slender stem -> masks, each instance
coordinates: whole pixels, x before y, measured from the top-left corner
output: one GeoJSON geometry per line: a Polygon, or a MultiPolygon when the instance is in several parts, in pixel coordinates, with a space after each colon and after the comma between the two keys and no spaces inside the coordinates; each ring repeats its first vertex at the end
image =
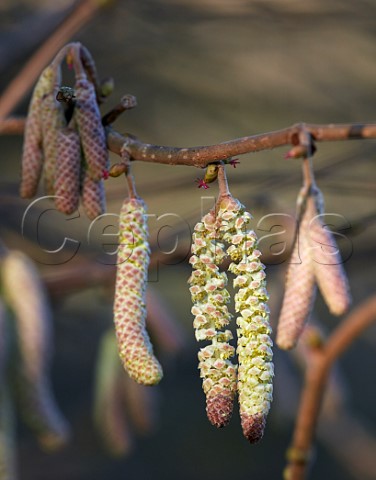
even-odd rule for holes
{"type": "Polygon", "coordinates": [[[373,295],[353,311],[336,329],[329,338],[326,344],[317,354],[307,367],[304,387],[301,399],[291,446],[288,453],[288,465],[285,472],[285,480],[302,480],[307,478],[307,470],[314,433],[329,372],[334,362],[359,335],[376,320],[376,295],[373,295]]]}
{"type": "Polygon", "coordinates": [[[129,195],[130,198],[137,198],[137,195],[135,182],[133,174],[129,171],[128,172],[126,175],[127,182],[129,195]]]}
{"type": "Polygon", "coordinates": [[[315,180],[313,172],[311,157],[305,157],[302,161],[303,181],[303,185],[305,189],[305,190],[310,191],[311,187],[315,185],[315,180]]]}
{"type": "Polygon", "coordinates": [[[120,153],[121,157],[123,161],[126,166],[125,174],[127,182],[129,197],[132,198],[137,198],[136,186],[134,177],[132,173],[131,173],[129,153],[123,148],[120,153]]]}
{"type": "Polygon", "coordinates": [[[126,95],[121,98],[119,103],[109,112],[102,118],[102,124],[105,126],[109,125],[115,122],[118,117],[125,111],[133,108],[137,106],[137,101],[135,96],[131,95],[126,95]]]}
{"type": "Polygon", "coordinates": [[[226,173],[225,166],[222,162],[218,168],[218,180],[219,194],[219,198],[224,197],[222,196],[230,195],[226,173]]]}
{"type": "Polygon", "coordinates": [[[304,126],[303,126],[299,134],[299,141],[306,153],[303,159],[303,181],[304,187],[308,192],[315,184],[315,180],[313,171],[312,158],[314,152],[314,148],[312,136],[304,126]]]}

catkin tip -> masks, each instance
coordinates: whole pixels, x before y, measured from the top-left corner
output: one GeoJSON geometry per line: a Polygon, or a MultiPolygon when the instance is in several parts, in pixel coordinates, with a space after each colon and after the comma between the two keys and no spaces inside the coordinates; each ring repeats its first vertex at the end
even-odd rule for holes
{"type": "Polygon", "coordinates": [[[44,451],[51,452],[57,451],[64,447],[68,443],[70,436],[70,432],[68,426],[64,424],[60,426],[60,430],[55,432],[45,432],[38,437],[38,441],[41,447],[44,451]]]}
{"type": "Polygon", "coordinates": [[[124,364],[124,367],[128,373],[130,377],[138,383],[142,385],[149,386],[157,385],[161,381],[163,377],[163,372],[162,368],[157,359],[153,356],[150,355],[146,357],[134,358],[124,364]]]}
{"type": "Polygon", "coordinates": [[[266,418],[264,414],[258,413],[259,414],[250,415],[243,413],[241,416],[241,423],[244,435],[251,444],[257,443],[262,439],[266,422],[266,418]]]}
{"type": "Polygon", "coordinates": [[[218,428],[221,428],[227,426],[231,420],[233,408],[233,396],[231,393],[230,395],[218,394],[219,395],[211,396],[207,397],[206,406],[207,417],[212,425],[218,428]]]}
{"type": "Polygon", "coordinates": [[[296,345],[299,338],[293,338],[285,335],[283,331],[281,334],[280,330],[277,330],[277,334],[275,342],[278,347],[283,350],[289,350],[294,349],[296,345]]]}

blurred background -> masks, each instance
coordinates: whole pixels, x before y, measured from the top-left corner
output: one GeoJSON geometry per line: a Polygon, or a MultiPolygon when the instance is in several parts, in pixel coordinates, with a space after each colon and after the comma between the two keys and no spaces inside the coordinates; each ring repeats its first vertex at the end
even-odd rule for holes
{"type": "MultiPolygon", "coordinates": [[[[135,429],[127,456],[116,458],[109,456],[94,425],[92,412],[96,378],[95,369],[101,337],[112,324],[112,271],[103,252],[103,239],[94,228],[88,241],[89,222],[83,213],[69,220],[54,210],[40,218],[43,234],[38,245],[32,221],[21,236],[21,220],[30,202],[18,198],[22,135],[1,135],[0,234],[7,247],[24,251],[35,261],[49,289],[54,313],[55,345],[52,379],[58,403],[72,427],[72,439],[64,449],[51,455],[40,450],[30,431],[18,423],[17,449],[20,480],[92,480],[129,478],[172,479],[281,478],[285,452],[291,437],[302,375],[296,355],[275,351],[275,397],[263,442],[251,447],[242,436],[237,409],[228,428],[218,431],[206,420],[205,401],[197,368],[198,347],[193,334],[190,296],[188,292],[190,229],[211,206],[217,193],[215,184],[203,193],[194,182],[205,172],[186,167],[171,167],[139,162],[133,168],[139,195],[144,198],[154,219],[166,214],[167,229],[155,220],[150,225],[155,257],[149,283],[176,328],[169,348],[153,332],[166,374],[154,397],[155,418],[144,428],[135,429]],[[53,261],[42,249],[54,250],[66,236],[79,242],[77,254],[53,261]],[[172,259],[167,253],[177,243],[179,254],[172,259]]],[[[100,77],[113,76],[116,90],[101,109],[105,114],[126,92],[137,96],[139,107],[124,114],[114,125],[118,131],[131,133],[148,143],[185,147],[217,143],[238,137],[280,129],[297,122],[318,123],[374,122],[376,70],[376,1],[221,0],[115,0],[98,11],[72,39],[82,42],[94,56],[100,77]]],[[[371,373],[375,365],[376,331],[374,326],[352,346],[339,363],[336,383],[319,427],[312,478],[351,480],[375,479],[376,386],[371,373]]],[[[355,140],[319,144],[314,163],[317,182],[325,196],[326,211],[345,217],[337,228],[347,228],[341,246],[349,257],[345,264],[356,306],[375,290],[375,180],[376,142],[355,140]]],[[[228,169],[230,188],[254,216],[254,230],[263,216],[272,213],[294,214],[296,197],[301,184],[300,161],[283,159],[287,148],[242,156],[236,169],[228,169]]],[[[55,30],[72,6],[72,1],[2,0],[0,7],[0,88],[2,92],[44,39],[55,30]]],[[[267,267],[272,314],[275,321],[283,292],[283,276],[286,262],[270,261],[267,267]]],[[[122,178],[106,181],[108,212],[117,214],[127,191],[122,178]]],[[[316,302],[314,318],[329,333],[340,320],[330,315],[320,296],[316,302]]],[[[25,116],[31,92],[12,113],[25,116]]],[[[116,216],[108,224],[107,233],[116,233],[116,216]]],[[[30,212],[34,219],[47,204],[43,203],[30,212]]]]}

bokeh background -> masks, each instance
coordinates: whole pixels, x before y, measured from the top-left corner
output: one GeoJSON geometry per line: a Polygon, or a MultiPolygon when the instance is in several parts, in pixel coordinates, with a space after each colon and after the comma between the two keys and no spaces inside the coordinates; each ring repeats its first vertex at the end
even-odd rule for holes
{"type": "MultiPolygon", "coordinates": [[[[376,48],[376,1],[328,0],[233,0],[117,0],[101,10],[72,40],[81,41],[92,53],[101,77],[113,76],[116,90],[103,107],[104,113],[127,92],[137,96],[139,107],[124,114],[114,125],[121,132],[129,132],[149,143],[186,147],[216,143],[237,137],[279,129],[298,122],[321,123],[371,122],[375,121],[376,48]]],[[[151,214],[168,216],[169,228],[162,229],[157,240],[158,224],[152,230],[156,253],[169,251],[177,240],[182,255],[171,264],[165,254],[151,273],[153,291],[165,302],[179,330],[183,348],[173,355],[161,355],[166,374],[158,389],[158,422],[148,435],[135,435],[133,449],[126,458],[113,459],[107,454],[93,425],[92,412],[96,360],[101,336],[112,323],[111,285],[52,291],[55,326],[55,354],[52,373],[54,389],[60,405],[72,427],[72,439],[63,451],[50,455],[42,452],[30,432],[19,422],[16,439],[20,480],[153,479],[268,479],[281,478],[285,452],[291,436],[302,376],[291,354],[275,352],[276,393],[264,439],[259,445],[251,446],[243,439],[236,410],[229,427],[218,431],[205,420],[205,401],[197,369],[197,344],[194,339],[189,292],[186,283],[190,272],[186,257],[189,247],[189,230],[211,204],[217,192],[215,185],[205,192],[196,188],[195,179],[203,176],[203,170],[138,163],[133,167],[139,193],[146,201],[151,214]]],[[[375,169],[376,141],[353,141],[319,144],[314,163],[318,183],[325,196],[326,210],[343,216],[348,222],[346,235],[352,244],[352,253],[345,265],[350,281],[355,306],[375,290],[375,169]]],[[[318,435],[312,478],[359,480],[376,478],[376,463],[370,452],[376,451],[376,388],[373,375],[375,365],[376,331],[373,327],[341,359],[338,373],[349,416],[355,423],[344,424],[338,417],[331,425],[329,412],[318,435]],[[369,462],[367,472],[359,465],[369,462]]],[[[69,222],[55,211],[43,219],[41,245],[36,244],[32,229],[21,236],[21,219],[30,202],[18,199],[18,190],[22,136],[1,136],[0,217],[1,236],[8,247],[22,249],[35,260],[43,276],[51,282],[69,268],[75,269],[103,262],[102,239],[95,234],[87,241],[89,222],[83,214],[69,222]],[[61,244],[62,233],[80,242],[78,255],[62,265],[49,265],[40,247],[52,249],[61,244]]],[[[293,214],[301,179],[299,160],[283,160],[288,147],[241,157],[241,165],[229,171],[230,189],[254,214],[254,229],[263,215],[274,213],[293,214]]],[[[0,7],[0,90],[4,89],[45,36],[57,26],[72,1],[2,0],[0,7]]],[[[284,263],[267,266],[273,318],[277,316],[283,290],[284,263]]],[[[122,179],[111,179],[106,183],[109,212],[117,214],[127,189],[122,179]]],[[[329,333],[340,320],[331,316],[320,297],[315,306],[315,317],[329,333]]],[[[26,114],[29,97],[13,113],[26,114]]]]}

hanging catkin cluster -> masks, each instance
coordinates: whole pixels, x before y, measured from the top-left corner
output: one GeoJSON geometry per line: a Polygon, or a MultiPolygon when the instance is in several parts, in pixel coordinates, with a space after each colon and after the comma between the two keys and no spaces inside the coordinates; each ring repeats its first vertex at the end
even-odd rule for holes
{"type": "Polygon", "coordinates": [[[257,238],[255,232],[249,229],[248,225],[252,217],[238,201],[229,196],[221,201],[218,213],[224,240],[228,244],[227,253],[230,257],[231,261],[229,269],[235,276],[234,281],[234,287],[238,289],[235,295],[235,309],[240,315],[236,318],[238,339],[237,352],[239,365],[238,370],[238,387],[241,421],[244,435],[252,443],[256,442],[261,439],[272,399],[272,381],[274,370],[272,359],[273,355],[272,350],[271,329],[269,322],[268,294],[266,290],[266,284],[264,266],[260,260],[261,253],[257,248],[257,238]]]}
{"type": "Polygon", "coordinates": [[[317,187],[313,185],[299,197],[300,210],[300,220],[291,258],[287,271],[284,297],[278,324],[276,343],[283,349],[290,349],[295,346],[311,313],[316,294],[317,284],[331,313],[341,315],[347,311],[351,303],[351,299],[347,277],[344,270],[338,248],[332,233],[324,224],[321,215],[324,209],[323,195],[317,187]]]}
{"type": "MultiPolygon", "coordinates": [[[[194,269],[190,279],[193,304],[192,312],[195,316],[196,339],[201,340],[216,339],[216,335],[223,335],[224,352],[218,348],[218,340],[201,350],[199,354],[201,374],[205,379],[203,385],[207,398],[207,405],[210,398],[210,390],[206,386],[207,378],[211,379],[209,386],[223,383],[228,385],[227,398],[232,402],[236,389],[239,394],[241,421],[244,435],[252,444],[261,439],[272,398],[272,380],[273,374],[271,330],[269,323],[268,295],[266,290],[264,267],[259,258],[261,254],[257,249],[257,239],[255,233],[247,228],[251,216],[240,203],[229,194],[219,198],[217,216],[212,212],[207,215],[196,225],[193,240],[191,263],[194,269]],[[226,255],[231,259],[229,270],[235,275],[234,286],[239,289],[235,296],[235,310],[240,314],[237,320],[237,331],[238,341],[237,352],[239,365],[237,379],[235,367],[226,359],[233,354],[233,348],[226,342],[233,337],[227,329],[224,334],[216,332],[216,328],[227,325],[231,316],[224,304],[229,302],[228,290],[220,291],[220,302],[208,293],[212,289],[224,289],[227,279],[225,272],[219,273],[218,267],[226,255]],[[221,359],[219,372],[213,381],[209,374],[216,373],[215,366],[216,357],[221,359]],[[203,353],[208,350],[209,368],[203,371],[203,353]],[[218,326],[215,322],[216,315],[222,320],[218,326]],[[229,370],[232,375],[226,375],[229,370]]],[[[224,426],[230,420],[227,411],[227,422],[217,426],[224,426]]]]}
{"type": "Polygon", "coordinates": [[[146,328],[146,310],[145,297],[150,251],[148,240],[146,209],[144,202],[137,198],[127,198],[121,207],[119,222],[119,241],[114,308],[114,319],[120,357],[124,366],[131,378],[144,385],[155,385],[162,379],[162,368],[153,353],[153,349],[146,328]]]}
{"type": "Polygon", "coordinates": [[[68,44],[61,50],[52,62],[43,72],[33,92],[26,123],[22,161],[22,173],[20,193],[23,198],[30,198],[35,195],[40,178],[43,171],[45,193],[54,197],[56,208],[66,214],[71,214],[78,208],[80,196],[83,207],[88,217],[92,220],[106,211],[103,174],[108,168],[108,155],[105,134],[101,119],[94,82],[96,78],[95,66],[89,53],[81,44],[68,44]],[[61,63],[66,56],[72,59],[76,77],[74,94],[70,108],[74,110],[68,123],[62,102],[57,101],[57,95],[61,86],[61,63]]]}
{"type": "Polygon", "coordinates": [[[195,317],[194,324],[196,339],[210,341],[209,345],[201,349],[198,355],[200,374],[203,379],[203,388],[206,395],[206,407],[208,418],[213,425],[220,427],[227,425],[232,415],[234,397],[236,389],[236,368],[229,359],[234,356],[235,348],[228,343],[233,337],[230,329],[223,330],[230,322],[231,316],[226,305],[231,298],[226,288],[227,282],[226,272],[220,272],[219,267],[225,256],[224,246],[219,240],[221,239],[217,225],[215,214],[211,211],[197,224],[193,235],[191,263],[193,268],[193,272],[189,280],[191,285],[190,290],[193,302],[192,313],[195,317]]]}

